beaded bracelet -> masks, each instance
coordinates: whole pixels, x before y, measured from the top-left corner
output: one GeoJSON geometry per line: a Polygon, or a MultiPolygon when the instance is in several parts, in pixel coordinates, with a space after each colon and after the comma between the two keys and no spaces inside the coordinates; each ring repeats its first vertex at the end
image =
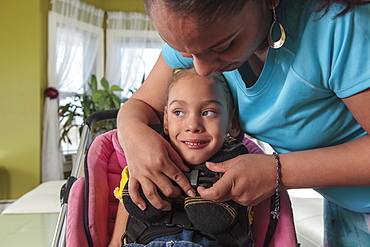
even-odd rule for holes
{"type": "Polygon", "coordinates": [[[274,219],[279,219],[280,215],[280,197],[279,192],[280,188],[281,170],[281,166],[279,157],[278,153],[274,152],[273,155],[276,161],[276,180],[275,199],[275,207],[273,211],[271,211],[271,213],[274,219]]]}

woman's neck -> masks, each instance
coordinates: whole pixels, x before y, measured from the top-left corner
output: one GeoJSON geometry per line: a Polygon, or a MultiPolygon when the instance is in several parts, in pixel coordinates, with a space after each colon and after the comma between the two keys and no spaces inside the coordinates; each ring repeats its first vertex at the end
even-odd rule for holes
{"type": "Polygon", "coordinates": [[[257,77],[259,77],[262,71],[265,61],[266,61],[269,49],[269,46],[266,38],[266,41],[261,44],[261,45],[248,60],[248,62],[254,73],[257,77]]]}

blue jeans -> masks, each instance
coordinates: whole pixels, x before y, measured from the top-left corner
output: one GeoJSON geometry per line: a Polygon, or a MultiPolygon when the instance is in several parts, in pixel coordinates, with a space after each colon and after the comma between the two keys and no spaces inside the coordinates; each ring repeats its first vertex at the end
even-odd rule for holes
{"type": "Polygon", "coordinates": [[[210,240],[202,236],[193,231],[185,230],[183,230],[183,232],[178,234],[164,237],[158,238],[146,245],[140,244],[127,244],[123,246],[128,247],[140,247],[144,246],[151,247],[206,247],[221,247],[221,245],[220,245],[215,241],[210,240]]]}
{"type": "Polygon", "coordinates": [[[347,210],[325,199],[324,200],[324,247],[346,247],[351,246],[362,247],[366,247],[370,246],[370,213],[359,213],[347,210]]]}

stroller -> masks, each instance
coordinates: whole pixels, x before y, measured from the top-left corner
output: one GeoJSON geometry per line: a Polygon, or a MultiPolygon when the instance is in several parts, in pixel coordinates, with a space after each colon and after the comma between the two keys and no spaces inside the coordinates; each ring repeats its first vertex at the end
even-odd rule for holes
{"type": "MultiPolygon", "coordinates": [[[[112,130],[98,136],[93,140],[89,148],[87,148],[88,138],[92,126],[97,122],[102,120],[116,118],[118,110],[110,110],[95,113],[85,120],[77,155],[71,174],[66,183],[61,190],[61,208],[53,239],[52,246],[83,247],[88,246],[103,247],[107,246],[112,235],[119,201],[113,195],[114,189],[119,185],[123,168],[127,165],[124,153],[119,144],[116,130],[112,130]],[[79,176],[79,170],[84,160],[84,176],[79,176]]],[[[269,199],[264,201],[254,208],[254,217],[252,227],[255,242],[255,246],[297,246],[297,244],[289,195],[283,190],[280,195],[280,220],[274,221],[270,216],[271,206],[273,202],[269,199]]],[[[263,153],[262,149],[246,137],[243,141],[251,153],[263,153]]],[[[158,126],[154,130],[159,131],[158,126]]]]}

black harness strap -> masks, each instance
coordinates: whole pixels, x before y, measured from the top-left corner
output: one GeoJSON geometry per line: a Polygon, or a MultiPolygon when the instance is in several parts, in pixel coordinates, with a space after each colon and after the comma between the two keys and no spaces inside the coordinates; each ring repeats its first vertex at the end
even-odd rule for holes
{"type": "Polygon", "coordinates": [[[130,230],[126,231],[121,240],[122,242],[122,246],[124,243],[124,239],[125,239],[129,242],[135,242],[139,240],[139,239],[148,228],[148,225],[141,221],[131,216],[128,219],[128,225],[130,226],[130,230]]]}
{"type": "Polygon", "coordinates": [[[214,237],[220,245],[224,246],[241,247],[249,247],[253,246],[254,243],[252,235],[250,231],[246,230],[244,226],[238,222],[230,229],[230,230],[219,233],[215,236],[214,237]]]}
{"type": "Polygon", "coordinates": [[[248,61],[245,61],[238,69],[239,72],[245,84],[246,88],[250,88],[251,87],[255,84],[258,79],[258,78],[255,74],[250,66],[248,61]]]}
{"type": "MultiPolygon", "coordinates": [[[[268,227],[266,234],[266,235],[263,247],[268,247],[274,234],[275,230],[277,226],[278,220],[278,218],[274,218],[274,215],[270,213],[270,219],[268,227]]],[[[275,207],[275,201],[276,195],[274,194],[270,199],[270,207],[271,211],[273,211],[275,207]]]]}
{"type": "Polygon", "coordinates": [[[134,243],[147,244],[153,240],[160,237],[168,236],[177,234],[182,232],[183,228],[176,224],[156,223],[147,223],[140,220],[130,215],[129,216],[127,227],[127,230],[122,237],[122,244],[127,243],[134,243]]]}
{"type": "Polygon", "coordinates": [[[246,234],[246,231],[242,225],[239,224],[241,223],[237,223],[230,231],[230,233],[234,236],[235,240],[236,246],[242,246],[240,247],[249,246],[253,246],[254,241],[253,240],[250,230],[248,234],[246,234]]]}
{"type": "Polygon", "coordinates": [[[240,205],[237,208],[237,217],[235,222],[226,229],[220,232],[213,234],[202,231],[194,227],[187,214],[184,210],[174,210],[167,212],[165,216],[153,222],[145,222],[130,215],[127,225],[127,231],[123,237],[126,243],[136,243],[147,244],[151,241],[159,237],[174,235],[183,231],[184,229],[194,231],[200,235],[206,237],[211,240],[216,240],[221,246],[244,247],[248,247],[253,246],[253,238],[248,218],[248,208],[240,205]]]}

